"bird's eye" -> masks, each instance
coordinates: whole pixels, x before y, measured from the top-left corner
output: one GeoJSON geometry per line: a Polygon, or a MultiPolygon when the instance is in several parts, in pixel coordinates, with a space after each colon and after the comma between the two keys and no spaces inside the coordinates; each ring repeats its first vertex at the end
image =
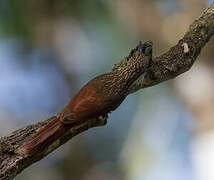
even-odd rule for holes
{"type": "Polygon", "coordinates": [[[145,55],[150,55],[152,52],[152,47],[146,47],[145,50],[145,55]]]}

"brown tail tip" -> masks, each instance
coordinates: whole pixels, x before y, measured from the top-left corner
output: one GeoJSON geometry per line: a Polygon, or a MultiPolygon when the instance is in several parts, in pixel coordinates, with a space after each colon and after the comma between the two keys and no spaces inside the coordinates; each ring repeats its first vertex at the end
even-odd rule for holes
{"type": "Polygon", "coordinates": [[[17,150],[16,152],[18,152],[16,153],[22,156],[30,155],[28,153],[28,150],[24,148],[23,148],[22,144],[17,150]]]}
{"type": "Polygon", "coordinates": [[[43,127],[31,137],[23,144],[18,148],[17,153],[18,153],[23,156],[28,155],[32,155],[41,151],[48,147],[56,140],[65,133],[67,129],[61,121],[56,118],[57,119],[55,119],[51,121],[43,127]]]}

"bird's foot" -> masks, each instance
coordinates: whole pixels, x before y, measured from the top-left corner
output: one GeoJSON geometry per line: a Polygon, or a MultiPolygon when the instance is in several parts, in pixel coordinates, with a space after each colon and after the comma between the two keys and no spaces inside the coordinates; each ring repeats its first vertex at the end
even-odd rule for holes
{"type": "Polygon", "coordinates": [[[96,119],[99,121],[99,125],[102,126],[103,126],[107,123],[108,115],[109,114],[103,114],[105,115],[101,115],[96,119]]]}

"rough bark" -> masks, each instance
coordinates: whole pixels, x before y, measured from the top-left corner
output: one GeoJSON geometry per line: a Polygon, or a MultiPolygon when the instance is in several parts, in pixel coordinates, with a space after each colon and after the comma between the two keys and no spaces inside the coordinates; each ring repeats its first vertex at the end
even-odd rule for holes
{"type": "MultiPolygon", "coordinates": [[[[201,50],[210,39],[214,32],[214,3],[210,7],[205,10],[199,18],[192,23],[182,39],[180,39],[176,45],[171,48],[165,53],[157,57],[153,58],[153,61],[148,71],[148,73],[142,76],[136,81],[132,84],[129,90],[130,93],[136,92],[137,90],[154,85],[173,78],[189,70],[193,64],[200,53],[201,50]]],[[[0,180],[12,179],[19,173],[32,164],[40,160],[73,137],[78,134],[92,127],[101,126],[105,125],[108,117],[101,117],[97,119],[91,119],[77,126],[72,128],[63,136],[46,149],[38,153],[31,156],[26,156],[22,155],[17,152],[17,148],[26,141],[29,137],[53,118],[54,116],[46,120],[37,123],[17,130],[13,132],[7,136],[0,138],[0,180]]],[[[124,60],[123,60],[115,66],[113,70],[117,69],[124,65],[124,60]]]]}

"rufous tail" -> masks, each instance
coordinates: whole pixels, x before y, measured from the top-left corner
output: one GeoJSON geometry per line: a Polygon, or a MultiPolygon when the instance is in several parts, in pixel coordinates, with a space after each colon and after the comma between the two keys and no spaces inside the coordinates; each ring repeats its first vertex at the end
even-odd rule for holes
{"type": "Polygon", "coordinates": [[[57,116],[56,118],[52,120],[46,125],[42,128],[26,142],[20,147],[18,151],[23,154],[27,155],[31,155],[45,149],[60,137],[66,132],[70,129],[69,125],[65,125],[57,116]]]}

